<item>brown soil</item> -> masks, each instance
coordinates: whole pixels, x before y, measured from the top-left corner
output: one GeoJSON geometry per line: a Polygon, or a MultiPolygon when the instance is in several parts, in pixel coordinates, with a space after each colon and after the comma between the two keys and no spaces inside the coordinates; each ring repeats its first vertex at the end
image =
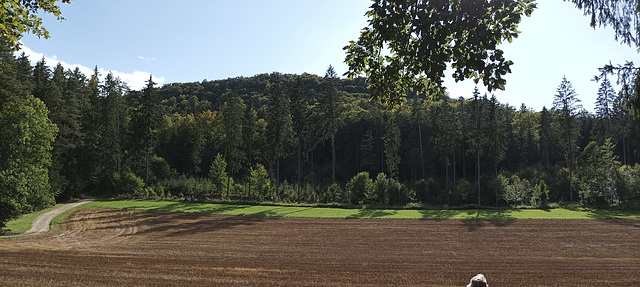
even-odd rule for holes
{"type": "Polygon", "coordinates": [[[73,213],[60,225],[47,234],[32,237],[0,240],[0,285],[7,286],[338,286],[360,285],[373,286],[465,286],[470,278],[479,273],[485,274],[491,286],[640,286],[640,220],[524,220],[502,221],[464,220],[410,220],[302,219],[184,214],[120,210],[83,209],[73,213]]]}

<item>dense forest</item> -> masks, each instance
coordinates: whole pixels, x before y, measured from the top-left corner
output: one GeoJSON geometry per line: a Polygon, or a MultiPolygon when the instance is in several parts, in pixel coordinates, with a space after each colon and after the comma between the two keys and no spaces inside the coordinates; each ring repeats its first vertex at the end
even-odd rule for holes
{"type": "Polygon", "coordinates": [[[640,122],[631,116],[623,99],[606,78],[600,81],[595,114],[583,110],[578,96],[567,79],[561,78],[555,95],[548,95],[550,105],[538,112],[526,106],[514,107],[501,103],[493,96],[476,93],[455,99],[447,95],[433,99],[424,95],[409,94],[404,105],[389,108],[371,99],[364,78],[340,79],[330,65],[324,76],[274,73],[212,81],[167,84],[157,88],[151,77],[142,91],[132,90],[112,75],[84,75],[78,70],[66,70],[59,64],[51,68],[42,58],[34,67],[24,54],[16,57],[9,45],[3,43],[0,54],[0,130],[0,177],[2,218],[7,218],[85,193],[108,196],[205,201],[231,200],[404,206],[409,203],[426,205],[544,206],[551,202],[581,201],[585,205],[597,206],[638,204],[640,197],[640,169],[639,160],[640,122]]]}

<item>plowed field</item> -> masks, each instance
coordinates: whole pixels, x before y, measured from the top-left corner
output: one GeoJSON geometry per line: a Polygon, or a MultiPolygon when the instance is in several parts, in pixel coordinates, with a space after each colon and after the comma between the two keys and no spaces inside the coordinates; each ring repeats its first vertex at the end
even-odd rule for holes
{"type": "Polygon", "coordinates": [[[640,219],[599,220],[534,220],[488,221],[478,220],[306,219],[207,215],[97,209],[83,209],[74,212],[60,225],[47,234],[34,237],[0,240],[0,286],[347,286],[351,285],[382,286],[465,286],[470,278],[479,272],[485,274],[491,286],[640,286],[640,219]]]}

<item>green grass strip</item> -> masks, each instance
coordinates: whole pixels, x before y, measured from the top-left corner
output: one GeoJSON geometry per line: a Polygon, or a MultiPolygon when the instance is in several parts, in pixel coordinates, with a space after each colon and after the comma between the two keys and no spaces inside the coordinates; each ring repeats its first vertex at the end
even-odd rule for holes
{"type": "Polygon", "coordinates": [[[22,215],[20,218],[13,220],[7,222],[5,229],[6,234],[15,234],[25,232],[31,228],[33,220],[38,216],[52,209],[63,204],[56,204],[56,205],[46,209],[22,215]]]}
{"type": "Polygon", "coordinates": [[[353,209],[314,207],[290,206],[244,205],[156,201],[116,200],[114,201],[96,201],[83,205],[80,208],[132,209],[136,210],[170,212],[254,216],[296,217],[301,218],[345,218],[362,219],[369,218],[392,219],[432,219],[436,220],[453,219],[597,219],[620,218],[640,218],[640,211],[607,210],[574,208],[536,209],[492,209],[470,210],[405,210],[383,209],[353,209]]]}

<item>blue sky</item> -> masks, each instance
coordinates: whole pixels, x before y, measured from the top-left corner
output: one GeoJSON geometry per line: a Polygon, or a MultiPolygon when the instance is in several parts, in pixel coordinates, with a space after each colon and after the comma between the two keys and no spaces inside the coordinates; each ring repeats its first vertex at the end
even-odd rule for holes
{"type": "MultiPolygon", "coordinates": [[[[343,47],[358,37],[360,31],[367,23],[364,14],[371,4],[371,0],[329,0],[219,1],[117,0],[101,1],[75,0],[69,5],[63,4],[61,8],[65,21],[60,22],[49,16],[44,16],[44,24],[50,32],[52,38],[44,40],[28,34],[23,38],[24,50],[34,63],[44,56],[52,67],[59,60],[69,67],[79,67],[88,73],[96,65],[104,76],[111,70],[135,89],[140,88],[151,72],[158,83],[187,82],[253,75],[275,71],[298,74],[305,72],[322,75],[330,63],[340,75],[346,71],[343,47]]],[[[500,101],[518,107],[523,103],[538,110],[551,105],[555,91],[563,76],[570,80],[587,110],[593,111],[598,84],[590,80],[598,73],[597,69],[610,61],[615,64],[629,60],[640,63],[637,49],[616,43],[611,29],[593,29],[589,27],[589,19],[569,3],[558,0],[539,0],[538,7],[531,18],[524,18],[519,28],[522,32],[518,38],[501,46],[507,58],[516,62],[508,76],[506,90],[495,93],[500,101]]],[[[457,83],[447,79],[446,84],[452,97],[470,97],[474,86],[472,81],[457,83]]]]}

